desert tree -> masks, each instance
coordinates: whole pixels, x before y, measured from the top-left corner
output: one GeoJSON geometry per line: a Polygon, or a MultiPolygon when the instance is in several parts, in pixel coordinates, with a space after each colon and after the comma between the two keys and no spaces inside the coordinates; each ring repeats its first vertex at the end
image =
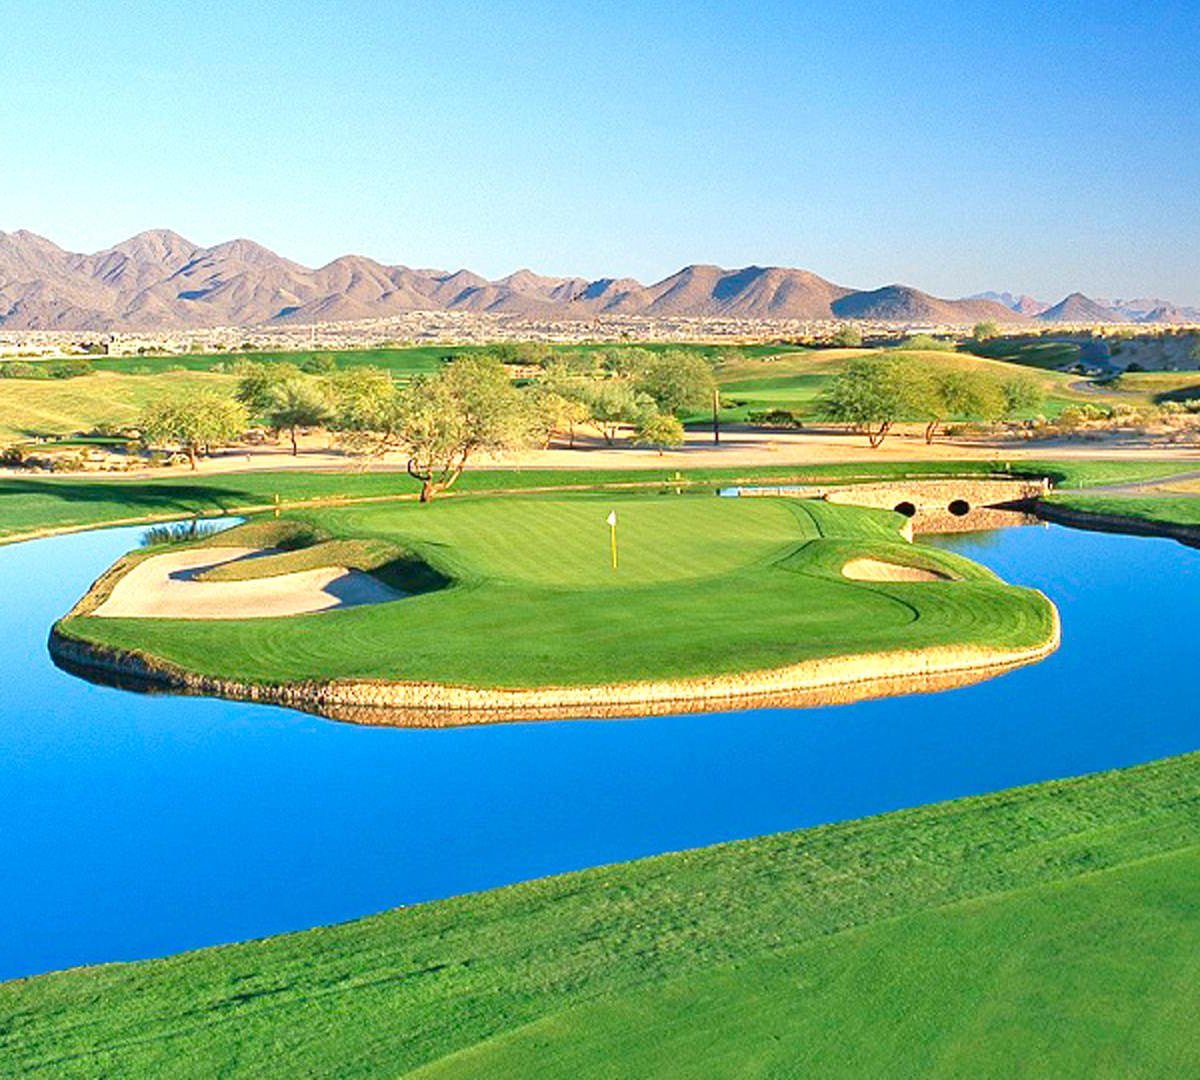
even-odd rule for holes
{"type": "Polygon", "coordinates": [[[434,374],[417,376],[400,391],[398,405],[398,439],[408,453],[407,472],[421,483],[421,502],[428,502],[455,483],[475,454],[527,446],[532,440],[529,409],[500,361],[486,353],[455,359],[434,374]]]}
{"type": "Polygon", "coordinates": [[[382,368],[369,365],[354,365],[336,371],[324,381],[330,404],[329,426],[339,442],[349,453],[364,456],[379,456],[396,446],[401,418],[400,401],[397,385],[390,372],[382,368]]]}
{"type": "Polygon", "coordinates": [[[969,371],[949,370],[922,377],[918,376],[916,400],[920,402],[920,410],[926,422],[925,443],[932,443],[941,422],[950,419],[977,421],[993,420],[1004,414],[1004,400],[998,384],[986,375],[969,371]]]}
{"type": "Polygon", "coordinates": [[[633,441],[635,445],[654,447],[661,456],[666,448],[682,445],[685,438],[684,428],[679,418],[670,413],[650,412],[641,419],[634,430],[633,441]]]}
{"type": "Polygon", "coordinates": [[[624,425],[637,422],[652,403],[638,395],[631,380],[626,378],[615,377],[596,380],[585,383],[582,388],[582,400],[589,414],[590,422],[600,433],[608,445],[613,445],[618,434],[624,425]]]}
{"type": "Polygon", "coordinates": [[[895,423],[912,415],[919,407],[919,382],[912,364],[898,358],[856,359],[835,376],[821,400],[821,410],[828,419],[849,424],[866,432],[871,448],[880,446],[895,423]]]}
{"type": "Polygon", "coordinates": [[[147,406],[138,424],[144,442],[151,446],[175,445],[186,454],[192,469],[196,469],[198,455],[211,452],[212,447],[232,441],[244,433],[250,421],[246,409],[240,401],[212,391],[202,391],[161,399],[147,406]]]}
{"type": "Polygon", "coordinates": [[[1044,398],[1042,390],[1035,380],[1027,376],[1017,376],[1002,381],[999,386],[999,391],[1003,405],[1003,416],[1012,419],[1019,418],[1035,412],[1041,408],[1044,398]]]}
{"type": "Polygon", "coordinates": [[[711,399],[716,384],[712,364],[697,353],[673,348],[660,353],[648,352],[647,356],[632,373],[635,389],[652,400],[660,412],[680,416],[704,407],[711,399]]]}
{"type": "Polygon", "coordinates": [[[266,362],[244,361],[238,364],[236,369],[239,379],[235,393],[236,399],[244,405],[253,416],[263,417],[273,404],[277,388],[287,381],[301,377],[301,371],[295,364],[284,362],[266,362]]]}
{"type": "Polygon", "coordinates": [[[860,328],[852,323],[843,323],[835,331],[829,340],[833,346],[856,348],[863,344],[863,336],[860,328]]]}
{"type": "Polygon", "coordinates": [[[299,376],[285,380],[272,388],[264,417],[271,426],[278,431],[288,431],[290,438],[292,456],[298,455],[298,432],[302,429],[322,426],[329,418],[332,410],[329,397],[323,385],[313,379],[299,376]]]}

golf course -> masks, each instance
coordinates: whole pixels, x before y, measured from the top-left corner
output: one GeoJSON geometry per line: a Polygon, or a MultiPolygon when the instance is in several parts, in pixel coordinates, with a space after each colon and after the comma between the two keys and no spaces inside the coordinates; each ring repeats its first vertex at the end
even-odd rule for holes
{"type": "MultiPolygon", "coordinates": [[[[1058,627],[1053,607],[1040,593],[1006,585],[986,569],[950,552],[904,541],[902,514],[791,498],[719,499],[710,494],[577,494],[452,499],[425,505],[398,503],[314,510],[261,519],[194,543],[213,552],[238,550],[243,557],[207,567],[200,552],[196,580],[171,584],[179,604],[163,609],[159,591],[143,611],[126,579],[171,556],[151,547],[103,577],[82,604],[56,628],[56,649],[80,643],[119,664],[124,656],[163,670],[263,686],[357,680],[495,690],[606,687],[682,679],[677,706],[718,693],[692,681],[724,676],[722,694],[753,693],[755,675],[802,663],[870,656],[877,669],[887,653],[904,657],[905,673],[919,674],[945,654],[944,668],[996,667],[1035,658],[1054,646],[1058,627]],[[282,580],[309,589],[312,573],[328,568],[374,576],[394,592],[312,613],[262,618],[253,586],[276,589],[282,580]],[[240,604],[229,600],[221,618],[196,617],[186,599],[233,583],[246,592],[240,604]]],[[[842,680],[813,666],[796,675],[796,687],[842,680]]]]}

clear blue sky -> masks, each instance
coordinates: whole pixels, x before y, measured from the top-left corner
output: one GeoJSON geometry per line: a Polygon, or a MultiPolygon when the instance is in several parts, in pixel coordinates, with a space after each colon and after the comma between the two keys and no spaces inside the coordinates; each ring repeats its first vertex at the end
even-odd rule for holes
{"type": "Polygon", "coordinates": [[[1194,0],[1172,2],[922,3],[679,3],[389,2],[164,3],[9,0],[0,32],[0,229],[31,228],[74,250],[96,250],[147,227],[168,226],[205,245],[243,234],[311,265],[350,251],[414,266],[469,267],[495,277],[525,264],[543,272],[659,278],[688,262],[797,265],[858,288],[902,280],[948,296],[1004,287],[1056,299],[1074,287],[1102,297],[1153,294],[1200,303],[1200,10],[1194,0]]]}

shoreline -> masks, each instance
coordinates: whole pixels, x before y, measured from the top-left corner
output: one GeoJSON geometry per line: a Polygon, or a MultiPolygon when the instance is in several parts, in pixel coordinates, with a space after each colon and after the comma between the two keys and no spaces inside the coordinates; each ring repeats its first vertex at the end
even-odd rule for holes
{"type": "Polygon", "coordinates": [[[1084,530],[1127,535],[1172,539],[1189,546],[1200,547],[1200,526],[1152,520],[1123,515],[1083,510],[1043,500],[1035,500],[1031,505],[1032,513],[1043,521],[1084,530]]]}
{"type": "Polygon", "coordinates": [[[339,721],[379,726],[438,727],[532,720],[595,719],[708,712],[757,707],[793,707],[843,703],[968,685],[1051,656],[1061,642],[1061,624],[1056,606],[1042,594],[1052,613],[1051,633],[1039,643],[1014,650],[972,644],[815,658],[777,668],[744,673],[624,683],[526,688],[481,688],[429,682],[342,679],[262,684],[198,674],[145,654],[100,646],[71,636],[55,623],[47,645],[55,664],[82,677],[123,688],[278,705],[339,721]]]}

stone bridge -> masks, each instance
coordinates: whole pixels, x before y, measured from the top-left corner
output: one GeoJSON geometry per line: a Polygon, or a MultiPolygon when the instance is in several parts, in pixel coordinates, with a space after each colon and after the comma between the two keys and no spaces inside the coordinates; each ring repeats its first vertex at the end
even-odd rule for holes
{"type": "Polygon", "coordinates": [[[723,493],[744,496],[784,496],[820,498],[833,502],[897,511],[910,519],[912,533],[937,533],[977,531],[1037,519],[1028,511],[1029,503],[1047,493],[1050,485],[1045,480],[970,477],[966,478],[903,479],[857,484],[727,488],[723,493]]]}

